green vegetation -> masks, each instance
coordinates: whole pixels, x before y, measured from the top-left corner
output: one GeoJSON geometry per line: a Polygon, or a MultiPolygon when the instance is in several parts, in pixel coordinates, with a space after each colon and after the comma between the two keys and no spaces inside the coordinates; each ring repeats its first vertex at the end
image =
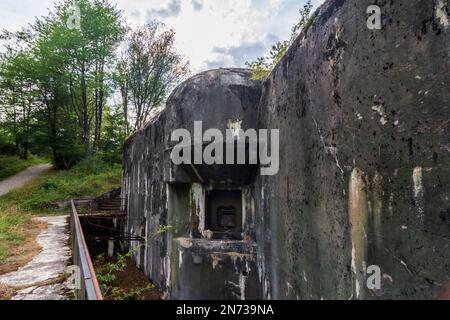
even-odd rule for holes
{"type": "Polygon", "coordinates": [[[285,55],[289,48],[303,31],[307,30],[315,18],[315,14],[312,12],[313,6],[310,0],[308,0],[301,10],[299,10],[300,16],[300,21],[292,27],[292,30],[290,39],[285,41],[280,41],[273,45],[267,57],[258,57],[255,61],[246,63],[247,67],[251,69],[252,73],[252,80],[262,80],[267,79],[272,71],[285,55]]]}
{"type": "Polygon", "coordinates": [[[7,257],[10,252],[10,248],[24,240],[23,236],[24,228],[29,222],[33,215],[52,214],[61,213],[51,204],[57,201],[69,200],[74,198],[95,197],[120,186],[121,174],[121,167],[118,165],[112,165],[96,159],[90,159],[81,162],[70,170],[64,171],[52,171],[20,189],[12,192],[0,198],[0,259],[7,257]]]}
{"type": "Polygon", "coordinates": [[[12,207],[3,212],[4,208],[1,208],[0,215],[0,261],[7,258],[10,253],[10,249],[12,246],[20,244],[24,239],[24,226],[29,223],[30,219],[29,215],[19,214],[18,213],[15,207],[12,207]]]}
{"type": "Polygon", "coordinates": [[[130,251],[125,254],[118,253],[114,258],[113,262],[103,254],[97,257],[95,263],[95,267],[101,291],[105,300],[145,300],[145,295],[147,291],[155,289],[155,286],[151,283],[147,281],[140,283],[134,279],[133,287],[125,288],[119,283],[120,279],[123,275],[130,276],[128,269],[134,264],[130,263],[134,251],[130,251]]]}
{"type": "Polygon", "coordinates": [[[0,209],[3,209],[5,205],[9,206],[14,205],[22,212],[30,212],[36,214],[42,214],[42,211],[51,212],[53,202],[86,197],[95,197],[120,186],[121,173],[121,169],[120,165],[111,165],[99,160],[93,158],[81,162],[70,170],[62,171],[53,171],[48,174],[43,176],[21,189],[12,192],[0,198],[0,209]]]}
{"type": "MultiPolygon", "coordinates": [[[[152,283],[149,283],[144,275],[140,273],[137,268],[133,268],[134,264],[131,263],[133,255],[141,249],[144,243],[140,243],[136,248],[129,250],[126,254],[117,253],[114,257],[110,258],[103,254],[97,256],[94,262],[97,277],[103,296],[106,300],[146,300],[149,298],[154,299],[155,287],[152,283]],[[134,278],[130,285],[130,278],[134,278]]],[[[157,231],[149,238],[151,239],[164,234],[173,230],[173,226],[169,225],[160,225],[157,231]]]]}
{"type": "Polygon", "coordinates": [[[175,48],[175,32],[155,21],[133,29],[128,25],[123,13],[110,0],[57,0],[47,15],[37,19],[17,32],[0,31],[0,44],[3,49],[0,53],[0,179],[14,174],[34,164],[41,163],[40,158],[49,159],[56,168],[22,188],[0,198],[0,265],[11,255],[16,256],[16,250],[30,235],[29,229],[37,226],[29,221],[33,215],[61,213],[54,209],[55,202],[76,198],[95,197],[120,185],[123,144],[126,137],[145,125],[152,115],[154,110],[163,107],[171,90],[189,74],[189,64],[175,48]]]}
{"type": "Polygon", "coordinates": [[[10,156],[0,155],[0,180],[7,178],[16,174],[32,166],[40,164],[47,162],[46,161],[37,157],[33,155],[29,156],[27,160],[22,159],[17,156],[10,156]]]}
{"type": "Polygon", "coordinates": [[[126,136],[146,124],[154,108],[162,107],[172,88],[180,82],[188,72],[188,64],[175,48],[175,32],[156,22],[132,29],[128,26],[122,11],[108,0],[59,0],[47,16],[41,17],[17,33],[4,30],[0,35],[0,41],[4,49],[0,54],[0,154],[16,155],[27,161],[30,152],[51,159],[56,168],[67,169],[93,156],[112,163],[120,163],[122,156],[121,147],[126,136]]]}

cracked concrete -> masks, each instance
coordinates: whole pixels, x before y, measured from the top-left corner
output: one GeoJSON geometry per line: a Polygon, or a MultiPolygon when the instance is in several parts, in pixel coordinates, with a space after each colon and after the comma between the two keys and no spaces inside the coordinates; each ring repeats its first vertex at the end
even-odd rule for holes
{"type": "Polygon", "coordinates": [[[42,247],[41,253],[34,258],[31,262],[16,271],[0,276],[0,284],[19,290],[12,300],[62,300],[66,299],[65,292],[65,285],[62,283],[55,283],[64,275],[68,262],[71,257],[71,252],[68,246],[69,235],[68,234],[68,216],[58,216],[56,217],[45,217],[36,218],[34,219],[48,223],[48,228],[40,233],[36,240],[38,244],[42,247]]]}
{"type": "Polygon", "coordinates": [[[21,290],[17,292],[17,294],[10,300],[66,300],[66,297],[64,293],[66,289],[66,285],[63,283],[59,283],[61,284],[57,284],[39,287],[32,287],[21,290]]]}

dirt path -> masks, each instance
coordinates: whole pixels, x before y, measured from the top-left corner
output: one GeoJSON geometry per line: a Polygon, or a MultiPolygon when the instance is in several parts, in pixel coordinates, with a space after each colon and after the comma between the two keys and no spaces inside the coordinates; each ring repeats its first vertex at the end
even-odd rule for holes
{"type": "Polygon", "coordinates": [[[47,170],[51,169],[53,165],[47,164],[42,165],[34,166],[25,170],[20,173],[0,182],[0,197],[14,190],[19,188],[36,178],[41,174],[47,170]]]}
{"type": "Polygon", "coordinates": [[[35,241],[42,247],[42,251],[28,264],[16,271],[0,276],[0,285],[8,288],[13,292],[12,296],[12,300],[63,300],[67,299],[67,292],[63,277],[67,266],[71,257],[71,252],[68,246],[68,216],[60,216],[56,217],[48,217],[34,218],[48,224],[48,228],[41,232],[35,241]]]}

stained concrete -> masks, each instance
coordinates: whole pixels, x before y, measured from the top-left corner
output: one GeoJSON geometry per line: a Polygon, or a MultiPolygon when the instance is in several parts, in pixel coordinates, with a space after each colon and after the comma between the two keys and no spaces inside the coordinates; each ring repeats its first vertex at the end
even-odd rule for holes
{"type": "Polygon", "coordinates": [[[231,69],[212,70],[198,75],[181,85],[170,98],[167,107],[144,129],[128,139],[125,148],[123,194],[130,232],[150,239],[147,246],[135,256],[144,271],[170,297],[231,299],[250,298],[277,299],[437,299],[445,291],[450,281],[450,179],[450,92],[448,2],[440,0],[379,1],[363,0],[328,0],[320,7],[312,21],[264,83],[252,82],[247,71],[231,69]],[[230,121],[243,120],[243,128],[280,129],[280,172],[274,176],[258,177],[242,186],[244,207],[243,239],[255,250],[246,253],[257,267],[230,259],[243,248],[219,247],[223,272],[216,272],[217,261],[207,247],[209,230],[202,230],[203,195],[211,186],[211,180],[199,181],[190,171],[172,166],[167,156],[171,131],[178,128],[192,129],[194,120],[204,120],[207,128],[224,129],[230,121]],[[382,13],[382,30],[367,29],[367,7],[374,4],[380,6],[382,13]],[[382,272],[382,289],[368,290],[366,268],[371,265],[378,265],[382,272]],[[170,224],[175,227],[171,234],[150,238],[160,224],[170,224]],[[185,247],[186,238],[200,238],[200,244],[185,247]],[[229,280],[235,284],[234,289],[226,286],[229,280]],[[241,283],[245,290],[235,291],[241,283]],[[221,284],[229,290],[218,290],[221,284]]]}
{"type": "MultiPolygon", "coordinates": [[[[207,244],[199,244],[190,248],[180,247],[176,238],[185,239],[192,237],[201,242],[209,233],[206,227],[204,196],[206,192],[203,185],[218,186],[241,185],[250,175],[246,168],[228,168],[220,166],[190,168],[172,166],[170,159],[170,150],[175,144],[170,141],[170,135],[173,130],[180,128],[193,129],[193,121],[202,120],[206,130],[212,127],[219,129],[224,135],[230,124],[239,121],[242,129],[256,128],[256,112],[261,93],[261,82],[250,80],[250,71],[242,69],[219,69],[196,75],[177,88],[168,100],[166,109],[162,112],[142,130],[126,141],[124,156],[124,171],[122,193],[123,207],[128,213],[128,221],[127,232],[132,235],[144,237],[148,241],[135,256],[137,263],[152,280],[165,294],[165,298],[200,298],[205,296],[204,288],[212,285],[193,275],[200,269],[203,275],[214,269],[214,261],[211,257],[211,252],[206,250],[207,244]],[[156,235],[159,225],[171,225],[174,229],[164,235],[156,235]],[[173,259],[178,259],[182,253],[187,255],[185,268],[179,269],[175,267],[178,263],[173,259]],[[196,257],[198,269],[193,269],[188,266],[190,256],[196,257]],[[189,286],[193,289],[187,293],[183,290],[189,286]],[[198,263],[200,258],[205,264],[198,263]]],[[[233,267],[216,273],[219,277],[210,277],[218,285],[223,286],[225,271],[230,274],[237,273],[234,283],[239,283],[239,274],[246,273],[247,277],[257,279],[256,252],[250,236],[251,229],[246,222],[243,227],[248,242],[236,244],[233,248],[226,246],[216,246],[215,253],[223,256],[228,261],[237,261],[233,267]],[[251,275],[242,259],[234,260],[237,249],[249,256],[244,261],[252,261],[251,275]]],[[[244,297],[256,298],[261,297],[257,289],[242,290],[244,297]]],[[[221,298],[223,293],[229,298],[238,296],[231,295],[226,289],[210,295],[205,299],[221,298]]]]}
{"type": "Polygon", "coordinates": [[[66,268],[71,257],[71,251],[68,245],[69,236],[68,233],[68,216],[58,216],[56,217],[40,217],[34,219],[48,223],[48,228],[40,233],[36,239],[37,243],[41,246],[42,250],[32,261],[16,271],[0,276],[0,284],[15,288],[21,288],[11,300],[66,300],[66,288],[64,284],[56,284],[46,285],[46,283],[54,281],[63,276],[66,268]]]}
{"type": "Polygon", "coordinates": [[[450,207],[450,156],[449,141],[450,97],[449,28],[441,19],[439,5],[445,3],[448,15],[448,2],[423,0],[396,1],[335,0],[325,2],[303,36],[299,37],[267,81],[261,102],[260,126],[280,128],[281,139],[280,150],[282,160],[279,175],[261,179],[258,188],[264,190],[265,200],[258,198],[255,203],[261,204],[260,230],[257,242],[264,260],[263,268],[271,298],[294,299],[298,297],[306,299],[434,299],[445,289],[450,277],[449,227],[445,221],[450,207]],[[365,269],[371,265],[380,266],[383,276],[381,290],[367,290],[365,269]],[[366,8],[373,4],[381,6],[382,30],[367,30],[366,8]]]}

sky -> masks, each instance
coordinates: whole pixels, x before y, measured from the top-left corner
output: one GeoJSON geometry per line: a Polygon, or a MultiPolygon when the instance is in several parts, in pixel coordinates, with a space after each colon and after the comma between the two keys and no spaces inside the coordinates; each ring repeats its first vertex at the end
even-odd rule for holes
{"type": "MultiPolygon", "coordinates": [[[[307,0],[110,0],[122,10],[130,26],[138,26],[156,19],[175,29],[177,34],[175,46],[190,62],[192,72],[195,73],[210,69],[224,67],[245,67],[245,61],[253,61],[256,57],[264,56],[275,42],[289,39],[292,25],[299,20],[299,10],[307,0]]],[[[36,17],[46,15],[49,9],[53,8],[54,0],[0,0],[0,28],[14,31],[34,21],[36,17]]],[[[325,0],[312,0],[315,8],[325,0]]]]}

